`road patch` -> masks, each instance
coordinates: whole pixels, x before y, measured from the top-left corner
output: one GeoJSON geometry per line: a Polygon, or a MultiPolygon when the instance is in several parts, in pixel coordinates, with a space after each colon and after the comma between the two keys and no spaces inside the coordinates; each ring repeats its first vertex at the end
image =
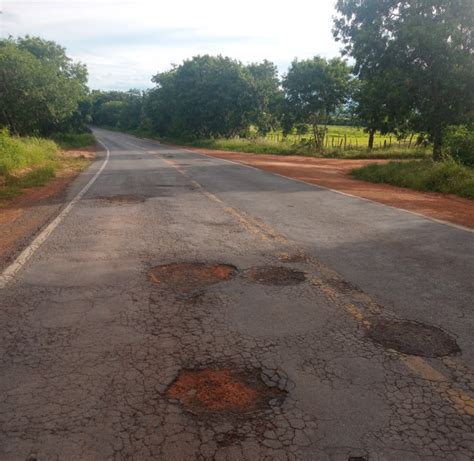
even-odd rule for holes
{"type": "Polygon", "coordinates": [[[367,332],[367,336],[375,342],[388,349],[392,349],[405,354],[426,357],[441,357],[454,354],[459,353],[460,349],[455,340],[455,339],[439,328],[429,325],[411,321],[391,320],[380,319],[372,322],[367,332]]]}
{"type": "Polygon", "coordinates": [[[306,274],[303,272],[285,267],[275,266],[262,266],[249,269],[246,273],[248,278],[258,283],[266,285],[272,285],[287,286],[296,285],[302,283],[306,280],[306,274]]]}
{"type": "Polygon", "coordinates": [[[156,284],[169,289],[183,291],[191,291],[208,287],[217,283],[230,280],[238,271],[235,266],[227,264],[216,264],[188,262],[174,263],[157,266],[150,270],[148,274],[151,281],[156,284]]]}

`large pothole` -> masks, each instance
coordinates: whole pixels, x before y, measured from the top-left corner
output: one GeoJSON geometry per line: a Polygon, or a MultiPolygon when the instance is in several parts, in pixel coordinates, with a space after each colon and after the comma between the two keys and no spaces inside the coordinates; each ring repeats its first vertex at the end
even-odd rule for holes
{"type": "Polygon", "coordinates": [[[166,288],[186,291],[204,288],[220,282],[230,280],[237,272],[236,266],[225,264],[218,264],[196,263],[182,262],[184,263],[175,263],[157,266],[149,271],[149,276],[151,281],[166,288]]]}
{"type": "Polygon", "coordinates": [[[248,278],[258,283],[266,285],[274,285],[287,286],[300,284],[306,280],[306,276],[304,272],[285,267],[275,266],[262,266],[249,269],[246,274],[248,278]]]}
{"type": "Polygon", "coordinates": [[[268,408],[282,403],[286,395],[285,391],[276,386],[267,386],[261,378],[261,370],[257,369],[242,370],[238,371],[226,368],[205,368],[203,369],[193,369],[181,371],[177,378],[167,389],[166,396],[170,399],[178,400],[187,411],[199,415],[219,415],[232,414],[237,416],[247,414],[268,408]]]}
{"type": "Polygon", "coordinates": [[[367,336],[377,343],[388,349],[392,349],[405,354],[427,357],[440,357],[449,355],[459,353],[460,349],[455,340],[455,339],[439,328],[433,326],[411,321],[381,319],[372,322],[367,332],[367,336]]]}

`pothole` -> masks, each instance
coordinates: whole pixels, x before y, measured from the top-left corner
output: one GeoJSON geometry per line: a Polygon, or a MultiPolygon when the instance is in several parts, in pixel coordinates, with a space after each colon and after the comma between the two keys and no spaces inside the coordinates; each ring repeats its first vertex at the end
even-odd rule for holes
{"type": "Polygon", "coordinates": [[[306,280],[306,277],[305,273],[300,271],[289,268],[277,266],[262,266],[260,267],[252,268],[247,271],[247,276],[252,280],[258,283],[268,285],[276,285],[287,286],[300,284],[306,280]]]}
{"type": "Polygon", "coordinates": [[[150,280],[155,283],[171,289],[177,289],[182,291],[199,289],[207,287],[223,281],[230,280],[236,274],[237,270],[236,266],[225,264],[189,263],[174,263],[154,267],[149,273],[150,280]]]}
{"type": "Polygon", "coordinates": [[[223,415],[227,414],[242,415],[269,408],[282,403],[286,395],[285,391],[277,387],[266,386],[261,377],[261,371],[257,369],[239,371],[226,368],[215,369],[211,368],[185,370],[181,371],[177,378],[169,387],[166,392],[166,396],[170,399],[178,400],[186,410],[198,415],[209,414],[223,415]]]}
{"type": "Polygon", "coordinates": [[[138,195],[114,195],[110,196],[105,196],[99,197],[96,199],[101,200],[109,203],[118,204],[136,204],[145,202],[146,198],[142,196],[138,195]]]}
{"type": "Polygon", "coordinates": [[[388,349],[393,349],[399,352],[406,354],[427,357],[440,357],[449,355],[459,353],[460,349],[455,340],[455,339],[442,330],[433,326],[410,321],[388,320],[381,319],[373,322],[367,332],[367,336],[377,343],[388,349]]]}

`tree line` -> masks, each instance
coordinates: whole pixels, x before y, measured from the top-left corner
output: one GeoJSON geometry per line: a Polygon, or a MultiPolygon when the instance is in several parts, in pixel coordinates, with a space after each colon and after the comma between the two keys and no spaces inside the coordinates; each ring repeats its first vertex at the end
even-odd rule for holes
{"type": "Polygon", "coordinates": [[[399,137],[413,132],[432,142],[434,159],[441,159],[445,133],[454,125],[464,125],[462,129],[471,132],[474,116],[474,12],[471,0],[422,0],[418,1],[376,0],[337,0],[333,31],[335,39],[342,44],[342,57],[328,59],[318,56],[293,62],[281,78],[275,65],[268,61],[246,64],[224,56],[196,56],[152,77],[155,87],[146,91],[88,91],[86,66],[72,62],[59,45],[36,38],[5,39],[0,42],[0,124],[19,134],[35,132],[46,134],[56,130],[77,129],[88,123],[131,131],[138,130],[169,138],[198,138],[248,136],[251,126],[260,136],[280,128],[286,135],[296,129],[302,132],[309,127],[316,149],[324,146],[327,125],[336,118],[352,119],[369,133],[368,148],[373,147],[374,133],[393,133],[399,137]]]}

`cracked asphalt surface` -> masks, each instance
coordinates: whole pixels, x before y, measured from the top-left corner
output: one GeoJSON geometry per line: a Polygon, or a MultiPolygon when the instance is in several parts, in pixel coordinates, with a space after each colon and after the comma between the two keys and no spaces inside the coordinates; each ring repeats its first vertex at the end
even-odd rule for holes
{"type": "MultiPolygon", "coordinates": [[[[0,291],[1,358],[0,460],[204,459],[399,460],[474,460],[474,375],[473,268],[474,234],[378,204],[342,195],[244,166],[104,130],[95,130],[97,137],[112,151],[109,163],[92,187],[20,272],[15,281],[0,291]],[[246,410],[197,412],[184,404],[193,391],[182,401],[169,397],[168,391],[182,373],[226,377],[230,371],[281,394],[246,410]],[[436,357],[403,354],[370,339],[370,326],[383,320],[383,326],[411,321],[406,341],[414,339],[421,348],[415,324],[438,327],[458,344],[452,353],[436,357]],[[192,263],[235,265],[237,272],[221,283],[162,284],[151,281],[148,273],[158,265],[192,263]],[[282,267],[305,274],[287,284],[282,267]],[[278,268],[273,282],[261,268],[278,268]]],[[[69,194],[71,199],[98,169],[106,153],[100,151],[97,162],[74,183],[69,194]]]]}

